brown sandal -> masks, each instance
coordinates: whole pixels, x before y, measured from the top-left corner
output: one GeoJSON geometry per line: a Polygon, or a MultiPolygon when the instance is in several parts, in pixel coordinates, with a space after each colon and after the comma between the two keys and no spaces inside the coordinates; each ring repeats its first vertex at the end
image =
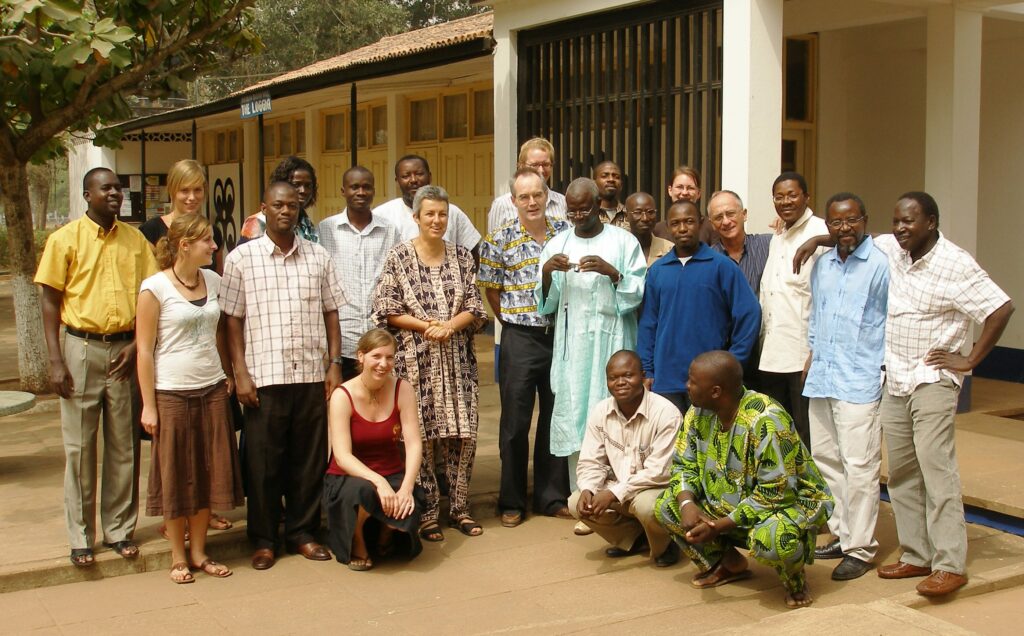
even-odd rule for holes
{"type": "Polygon", "coordinates": [[[194,583],[195,579],[192,575],[188,565],[186,562],[178,562],[173,564],[170,571],[170,577],[172,581],[177,584],[187,584],[194,583]],[[180,576],[175,575],[180,574],[180,576]]]}
{"type": "Polygon", "coordinates": [[[234,573],[228,567],[208,558],[198,565],[192,565],[190,569],[200,570],[210,576],[217,578],[225,578],[230,576],[234,573]],[[217,568],[225,568],[222,570],[217,568]]]}

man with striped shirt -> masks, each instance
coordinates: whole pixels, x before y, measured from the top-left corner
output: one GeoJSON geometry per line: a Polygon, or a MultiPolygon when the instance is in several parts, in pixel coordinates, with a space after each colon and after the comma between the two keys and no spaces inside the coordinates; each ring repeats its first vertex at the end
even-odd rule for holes
{"type": "Polygon", "coordinates": [[[478,280],[502,328],[502,345],[499,351],[499,385],[502,409],[500,422],[499,445],[502,464],[499,503],[502,525],[513,528],[521,523],[526,509],[529,438],[535,395],[539,397],[540,409],[534,452],[534,487],[533,510],[541,514],[568,517],[567,499],[569,492],[567,459],[550,453],[550,422],[554,399],[550,380],[553,340],[549,317],[538,314],[533,290],[539,278],[539,257],[545,243],[556,234],[568,228],[567,221],[551,219],[545,215],[548,191],[541,177],[532,168],[520,168],[512,178],[511,197],[518,211],[516,219],[491,232],[482,243],[478,280]]]}

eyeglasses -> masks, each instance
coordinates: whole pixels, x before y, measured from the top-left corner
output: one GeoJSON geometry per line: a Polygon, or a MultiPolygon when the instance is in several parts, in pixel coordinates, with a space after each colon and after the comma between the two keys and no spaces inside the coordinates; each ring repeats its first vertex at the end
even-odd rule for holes
{"type": "Polygon", "coordinates": [[[534,169],[549,169],[554,165],[550,162],[527,162],[524,166],[534,169]]]}
{"type": "Polygon", "coordinates": [[[792,202],[796,202],[800,197],[805,195],[799,194],[789,194],[787,195],[775,195],[773,198],[773,202],[777,204],[781,203],[792,202]]]}
{"type": "Polygon", "coordinates": [[[853,227],[865,220],[866,216],[863,215],[858,217],[843,219],[835,219],[827,221],[827,225],[835,229],[839,229],[845,225],[851,227],[853,227]]]}
{"type": "Polygon", "coordinates": [[[656,217],[658,213],[657,209],[651,208],[637,208],[632,210],[632,214],[638,216],[645,217],[649,216],[656,217]]]}
{"type": "Polygon", "coordinates": [[[566,216],[570,218],[581,218],[589,216],[593,211],[592,209],[585,209],[581,210],[567,210],[566,216]]]}
{"type": "Polygon", "coordinates": [[[727,211],[709,217],[712,223],[716,224],[721,223],[725,219],[733,220],[737,219],[741,212],[740,210],[727,210],[727,211]]]}

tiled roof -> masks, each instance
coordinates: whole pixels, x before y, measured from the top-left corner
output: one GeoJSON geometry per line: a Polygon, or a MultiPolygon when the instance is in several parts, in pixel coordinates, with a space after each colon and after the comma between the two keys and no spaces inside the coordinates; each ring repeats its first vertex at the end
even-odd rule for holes
{"type": "Polygon", "coordinates": [[[267,89],[272,86],[307,77],[311,77],[360,65],[385,61],[490,36],[493,28],[493,12],[488,12],[384,38],[372,44],[280,75],[273,78],[247,87],[235,93],[236,96],[267,89]]]}

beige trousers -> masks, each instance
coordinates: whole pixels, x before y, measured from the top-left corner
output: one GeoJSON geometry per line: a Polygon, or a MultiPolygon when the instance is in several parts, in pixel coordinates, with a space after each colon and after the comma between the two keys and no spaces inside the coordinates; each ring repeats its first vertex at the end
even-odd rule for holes
{"type": "Polygon", "coordinates": [[[131,539],[137,522],[139,497],[138,482],[139,434],[132,415],[132,380],[113,380],[108,373],[117,354],[128,345],[128,341],[106,343],[65,335],[64,340],[64,359],[74,383],[74,391],[70,398],[61,400],[61,422],[66,461],[64,484],[65,512],[69,543],[72,548],[92,548],[95,538],[98,443],[97,435],[101,422],[103,435],[102,488],[100,495],[100,515],[104,543],[111,543],[131,539]]]}
{"type": "Polygon", "coordinates": [[[670,537],[665,528],[657,521],[654,508],[657,498],[664,492],[664,488],[652,488],[640,492],[631,500],[612,509],[597,518],[581,518],[577,509],[577,505],[580,497],[580,491],[573,492],[568,503],[569,509],[575,518],[582,521],[610,544],[624,550],[629,550],[642,533],[646,534],[650,550],[650,558],[660,557],[670,543],[670,537]]]}

